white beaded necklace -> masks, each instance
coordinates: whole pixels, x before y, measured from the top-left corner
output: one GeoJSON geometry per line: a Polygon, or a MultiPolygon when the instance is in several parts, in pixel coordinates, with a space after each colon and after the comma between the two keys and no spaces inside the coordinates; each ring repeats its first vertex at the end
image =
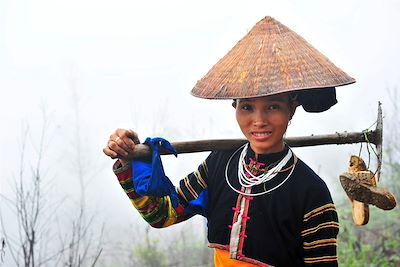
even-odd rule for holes
{"type": "Polygon", "coordinates": [[[245,163],[245,157],[247,153],[248,147],[248,143],[242,146],[232,154],[227,163],[225,171],[225,175],[226,181],[230,188],[236,192],[242,195],[251,196],[257,196],[265,194],[270,192],[276,189],[289,179],[295,168],[297,162],[297,158],[292,152],[290,148],[285,156],[277,165],[266,172],[262,174],[255,176],[246,168],[245,163]],[[239,158],[238,169],[238,180],[242,187],[247,188],[264,183],[264,190],[265,188],[265,183],[275,177],[282,169],[293,156],[294,158],[294,162],[291,170],[287,177],[278,185],[268,190],[262,192],[256,193],[247,193],[239,190],[233,187],[229,181],[228,175],[228,171],[230,163],[234,155],[243,148],[239,158]],[[245,176],[247,172],[251,176],[249,177],[245,176]]]}

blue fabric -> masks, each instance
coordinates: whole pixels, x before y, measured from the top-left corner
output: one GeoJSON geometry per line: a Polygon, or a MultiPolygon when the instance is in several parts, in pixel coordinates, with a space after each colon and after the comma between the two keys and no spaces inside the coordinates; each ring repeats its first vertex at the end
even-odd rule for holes
{"type": "Polygon", "coordinates": [[[169,196],[173,207],[176,208],[179,202],[177,193],[174,186],[167,176],[165,175],[160,155],[160,146],[177,156],[177,153],[174,147],[166,140],[157,136],[156,138],[147,138],[144,143],[150,147],[152,151],[152,157],[151,162],[137,161],[133,160],[132,164],[133,182],[136,193],[142,196],[151,196],[160,197],[169,196]]]}
{"type": "Polygon", "coordinates": [[[197,199],[190,201],[189,202],[187,207],[185,207],[184,212],[185,212],[185,216],[192,216],[198,214],[203,215],[201,216],[207,217],[208,203],[208,189],[206,189],[200,193],[197,199]]]}

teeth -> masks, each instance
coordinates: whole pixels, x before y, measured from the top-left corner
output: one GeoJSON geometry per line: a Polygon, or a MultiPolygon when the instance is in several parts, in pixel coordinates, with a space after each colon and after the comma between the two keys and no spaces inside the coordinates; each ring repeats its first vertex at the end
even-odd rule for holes
{"type": "Polygon", "coordinates": [[[262,133],[253,133],[254,136],[259,137],[263,137],[271,135],[271,132],[264,132],[262,133]]]}

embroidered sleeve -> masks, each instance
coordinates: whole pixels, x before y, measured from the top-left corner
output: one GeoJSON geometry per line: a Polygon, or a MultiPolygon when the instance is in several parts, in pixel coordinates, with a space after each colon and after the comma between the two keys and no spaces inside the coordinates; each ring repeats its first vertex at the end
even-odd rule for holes
{"type": "Polygon", "coordinates": [[[190,174],[180,181],[179,186],[177,190],[182,203],[184,203],[185,209],[185,214],[188,216],[192,216],[196,214],[207,216],[208,192],[207,186],[208,170],[207,160],[200,165],[196,171],[190,174]]]}
{"type": "Polygon", "coordinates": [[[180,186],[176,189],[179,201],[177,206],[175,208],[172,202],[170,196],[159,197],[149,196],[142,196],[135,191],[134,180],[134,176],[141,175],[137,173],[133,175],[132,172],[132,166],[130,165],[121,166],[118,160],[114,165],[113,169],[121,186],[133,205],[144,219],[152,226],[156,228],[163,228],[183,221],[197,214],[200,214],[206,217],[206,210],[208,198],[206,189],[207,187],[206,181],[207,171],[208,171],[206,161],[203,162],[196,171],[190,174],[180,181],[180,186]]]}
{"type": "Polygon", "coordinates": [[[339,230],[338,218],[335,207],[330,197],[329,191],[327,189],[319,193],[318,192],[322,190],[314,190],[314,192],[310,193],[310,198],[308,201],[309,207],[303,217],[303,224],[301,236],[303,243],[304,262],[306,266],[318,265],[319,266],[337,266],[337,237],[339,230]]]}

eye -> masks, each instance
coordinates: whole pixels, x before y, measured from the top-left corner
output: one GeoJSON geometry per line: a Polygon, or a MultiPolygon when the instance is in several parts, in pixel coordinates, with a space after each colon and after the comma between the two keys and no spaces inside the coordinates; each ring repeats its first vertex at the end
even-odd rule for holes
{"type": "Polygon", "coordinates": [[[253,110],[252,106],[249,104],[243,104],[243,106],[242,104],[240,108],[243,110],[248,111],[249,111],[253,110]]]}
{"type": "Polygon", "coordinates": [[[268,106],[268,110],[279,110],[281,108],[279,104],[272,104],[268,106]]]}

